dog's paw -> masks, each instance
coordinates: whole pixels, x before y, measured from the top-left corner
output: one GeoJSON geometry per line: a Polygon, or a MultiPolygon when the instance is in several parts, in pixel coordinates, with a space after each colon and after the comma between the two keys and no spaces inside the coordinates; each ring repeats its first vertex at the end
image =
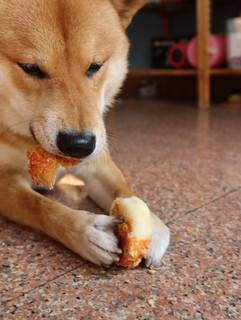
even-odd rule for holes
{"type": "Polygon", "coordinates": [[[160,265],[160,263],[161,259],[165,252],[169,244],[170,234],[168,227],[156,216],[153,214],[151,214],[152,220],[152,239],[147,257],[146,258],[146,266],[152,268],[152,267],[160,265]]]}
{"type": "Polygon", "coordinates": [[[81,255],[85,259],[97,265],[106,267],[110,265],[119,260],[119,256],[121,253],[121,249],[118,248],[118,240],[115,235],[114,231],[116,227],[116,225],[121,222],[118,219],[104,215],[95,215],[89,214],[85,226],[82,228],[78,247],[74,251],[81,255]]]}

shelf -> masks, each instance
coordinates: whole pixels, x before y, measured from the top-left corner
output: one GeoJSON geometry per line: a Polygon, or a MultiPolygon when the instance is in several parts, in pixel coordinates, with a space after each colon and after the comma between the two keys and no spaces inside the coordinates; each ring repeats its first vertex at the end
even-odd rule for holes
{"type": "MultiPolygon", "coordinates": [[[[226,76],[235,77],[241,75],[241,70],[236,70],[225,68],[209,69],[208,62],[209,56],[208,43],[208,39],[210,31],[210,23],[211,9],[215,10],[219,8],[226,11],[236,7],[237,10],[241,10],[241,4],[240,0],[161,0],[160,3],[147,4],[141,11],[144,13],[157,14],[162,18],[162,37],[168,37],[170,33],[170,20],[172,16],[182,14],[190,13],[195,14],[196,20],[196,25],[198,44],[197,43],[198,53],[198,69],[191,68],[187,69],[159,69],[137,70],[131,70],[129,75],[133,80],[133,82],[137,82],[142,77],[192,77],[193,79],[197,79],[198,106],[203,108],[210,107],[210,79],[214,77],[226,76]]],[[[168,87],[167,82],[164,86],[168,87]]]]}
{"type": "Polygon", "coordinates": [[[241,75],[241,69],[234,69],[222,68],[218,68],[216,69],[210,69],[210,74],[213,75],[218,75],[216,76],[222,75],[226,76],[231,75],[241,75]]]}
{"type": "Polygon", "coordinates": [[[183,2],[181,3],[186,2],[190,2],[190,0],[161,0],[160,4],[158,5],[163,4],[161,5],[173,3],[178,3],[183,2]]]}
{"type": "MultiPolygon", "coordinates": [[[[197,74],[197,69],[144,69],[142,70],[130,70],[129,73],[130,75],[137,76],[145,77],[152,76],[163,76],[167,77],[176,76],[184,77],[189,76],[196,76],[197,74]]],[[[222,76],[236,75],[240,75],[241,77],[241,69],[216,68],[218,69],[210,69],[209,72],[211,76],[219,76],[224,75],[222,76]]]]}
{"type": "Polygon", "coordinates": [[[145,77],[146,76],[193,76],[197,75],[197,70],[195,69],[153,69],[145,69],[141,70],[130,70],[129,73],[130,75],[141,76],[145,77]]]}
{"type": "Polygon", "coordinates": [[[141,12],[156,14],[162,15],[179,14],[187,12],[193,12],[195,8],[195,3],[191,2],[188,0],[166,0],[159,3],[152,3],[148,4],[141,9],[141,12]]]}
{"type": "MultiPolygon", "coordinates": [[[[142,12],[159,14],[162,15],[179,14],[191,12],[195,11],[195,0],[161,0],[161,2],[159,3],[147,3],[141,10],[142,12]]],[[[233,6],[241,7],[240,0],[212,0],[212,5],[213,9],[220,8],[222,9],[233,6]]]]}

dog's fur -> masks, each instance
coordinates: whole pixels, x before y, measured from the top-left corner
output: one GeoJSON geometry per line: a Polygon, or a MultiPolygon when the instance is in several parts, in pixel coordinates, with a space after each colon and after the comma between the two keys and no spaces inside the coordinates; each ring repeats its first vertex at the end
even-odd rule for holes
{"type": "MultiPolygon", "coordinates": [[[[137,10],[147,1],[145,0],[0,0],[0,151],[0,211],[2,215],[11,220],[43,231],[86,259],[98,265],[109,265],[116,261],[120,252],[114,231],[116,220],[109,216],[91,214],[85,211],[77,211],[64,206],[45,197],[33,190],[27,168],[26,150],[37,143],[53,154],[62,155],[56,144],[57,133],[62,130],[73,130],[77,132],[87,130],[96,136],[96,147],[92,154],[71,169],[72,173],[84,180],[88,194],[98,205],[108,212],[115,197],[131,197],[133,193],[126,184],[121,173],[112,161],[108,152],[103,115],[108,106],[112,105],[114,98],[118,92],[127,72],[127,57],[129,45],[125,30],[137,10]],[[36,65],[45,73],[43,78],[27,74],[18,63],[36,65]],[[91,76],[87,76],[86,72],[92,64],[102,62],[103,66],[91,76]]],[[[169,241],[169,230],[159,219],[152,213],[153,231],[153,238],[146,262],[147,266],[157,265],[166,249],[169,241]]]]}

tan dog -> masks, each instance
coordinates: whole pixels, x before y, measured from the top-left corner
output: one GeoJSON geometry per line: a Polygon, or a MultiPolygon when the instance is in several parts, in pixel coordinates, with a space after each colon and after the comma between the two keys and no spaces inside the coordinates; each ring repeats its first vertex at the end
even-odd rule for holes
{"type": "MultiPolygon", "coordinates": [[[[120,252],[114,230],[116,220],[109,216],[91,214],[85,211],[76,211],[44,197],[32,189],[27,167],[26,150],[37,143],[51,153],[81,159],[81,163],[72,168],[72,173],[84,180],[88,194],[97,204],[108,212],[115,197],[129,197],[134,194],[127,186],[121,173],[112,161],[108,152],[103,116],[107,107],[111,105],[125,77],[127,70],[127,58],[129,43],[126,36],[125,29],[138,9],[147,1],[144,0],[0,0],[0,153],[0,212],[7,218],[43,231],[86,259],[98,265],[109,265],[116,261],[120,252]]],[[[169,243],[169,230],[153,213],[152,217],[153,229],[153,237],[146,263],[149,267],[158,264],[169,243]]]]}

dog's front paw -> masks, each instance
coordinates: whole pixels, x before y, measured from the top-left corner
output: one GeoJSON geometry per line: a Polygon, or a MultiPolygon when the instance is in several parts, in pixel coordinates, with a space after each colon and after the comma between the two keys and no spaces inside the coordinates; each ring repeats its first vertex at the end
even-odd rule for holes
{"type": "Polygon", "coordinates": [[[74,251],[81,255],[85,259],[97,265],[102,266],[109,266],[115,262],[119,260],[119,255],[121,254],[121,250],[118,247],[118,240],[115,235],[114,231],[116,226],[120,221],[115,218],[103,215],[95,215],[89,214],[86,222],[84,226],[78,231],[82,232],[78,235],[78,240],[75,234],[75,246],[74,251]]]}
{"type": "Polygon", "coordinates": [[[151,214],[152,220],[152,239],[147,257],[146,258],[146,266],[151,268],[152,267],[160,265],[160,263],[161,259],[165,252],[169,244],[170,234],[168,227],[155,215],[153,213],[151,214]]]}

